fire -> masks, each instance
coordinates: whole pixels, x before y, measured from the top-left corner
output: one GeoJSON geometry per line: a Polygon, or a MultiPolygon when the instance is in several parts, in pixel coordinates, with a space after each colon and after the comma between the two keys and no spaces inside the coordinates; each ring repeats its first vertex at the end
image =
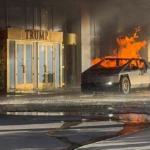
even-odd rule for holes
{"type": "Polygon", "coordinates": [[[98,63],[98,61],[99,63],[101,59],[99,58],[97,58],[92,61],[92,65],[94,65],[98,63]]]}
{"type": "MultiPolygon", "coordinates": [[[[140,27],[139,27],[135,29],[135,32],[131,38],[130,36],[130,38],[126,36],[124,39],[120,39],[122,38],[120,37],[117,38],[117,43],[119,47],[119,48],[114,50],[113,52],[114,56],[106,56],[109,57],[115,58],[113,57],[122,58],[140,58],[139,51],[141,48],[145,48],[145,46],[147,43],[145,40],[143,41],[136,42],[136,39],[138,39],[138,37],[137,33],[141,30],[140,27]]],[[[106,62],[105,64],[105,62],[102,64],[100,64],[106,67],[114,67],[115,65],[116,64],[112,63],[111,64],[106,62]]],[[[97,64],[101,59],[99,58],[97,58],[92,61],[92,65],[93,65],[97,64]]]]}

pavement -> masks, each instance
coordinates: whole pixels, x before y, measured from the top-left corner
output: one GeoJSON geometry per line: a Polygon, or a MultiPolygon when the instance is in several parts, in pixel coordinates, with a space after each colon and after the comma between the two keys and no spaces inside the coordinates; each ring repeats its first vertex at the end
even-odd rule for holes
{"type": "Polygon", "coordinates": [[[81,147],[77,149],[88,149],[93,150],[100,149],[104,150],[111,149],[140,149],[144,144],[149,147],[148,140],[149,136],[146,132],[150,133],[150,130],[135,133],[135,137],[131,134],[124,136],[120,136],[118,134],[123,128],[123,123],[119,123],[118,121],[112,121],[111,118],[113,117],[120,120],[135,121],[143,122],[147,121],[150,122],[150,91],[136,91],[127,95],[125,95],[118,93],[94,93],[84,94],[79,91],[71,91],[51,92],[34,94],[24,93],[9,94],[0,96],[0,110],[1,114],[7,114],[12,115],[11,113],[22,115],[38,115],[41,113],[46,116],[51,118],[56,113],[55,119],[58,115],[63,117],[71,116],[69,123],[61,119],[58,121],[54,121],[54,117],[52,120],[40,125],[39,121],[33,124],[23,126],[19,124],[14,126],[10,124],[10,121],[16,122],[13,115],[13,119],[4,120],[9,122],[2,126],[2,117],[0,128],[1,132],[0,137],[0,148],[7,150],[11,150],[12,148],[8,145],[12,145],[13,149],[19,150],[35,150],[39,150],[56,150],[70,150],[81,147]],[[101,118],[101,115],[107,116],[107,121],[93,120],[89,120],[89,117],[95,117],[101,118]],[[71,124],[73,117],[81,117],[80,119],[74,120],[71,124]],[[111,138],[115,136],[119,136],[117,138],[111,138]],[[136,141],[139,141],[138,147],[136,141]],[[124,147],[128,144],[128,148],[124,147]],[[10,144],[7,144],[9,140],[10,144]],[[141,135],[141,141],[138,137],[140,138],[141,135]],[[137,133],[142,133],[140,135],[137,133]],[[94,143],[92,144],[88,145],[90,143],[94,143]],[[105,140],[109,138],[109,140],[105,140]],[[43,139],[45,139],[43,143],[43,139]],[[100,141],[102,142],[95,142],[100,141]]]}
{"type": "Polygon", "coordinates": [[[84,94],[79,91],[59,91],[36,93],[31,94],[27,93],[11,93],[0,95],[0,111],[1,113],[6,112],[46,112],[44,113],[60,112],[60,114],[65,113],[80,115],[82,112],[85,116],[87,112],[92,114],[93,113],[105,114],[114,113],[141,113],[150,114],[150,91],[146,90],[140,91],[136,91],[126,95],[118,93],[103,92],[95,93],[84,94]]]}
{"type": "Polygon", "coordinates": [[[55,116],[53,117],[51,116],[0,116],[0,149],[3,150],[72,150],[83,145],[84,145],[104,139],[105,139],[116,136],[117,133],[122,130],[124,125],[120,122],[112,121],[106,120],[108,121],[91,120],[90,118],[76,117],[69,117],[63,116],[65,117],[55,116]]]}
{"type": "Polygon", "coordinates": [[[150,135],[150,128],[146,129],[130,134],[122,136],[115,137],[107,140],[98,142],[84,146],[81,147],[76,149],[77,150],[121,150],[119,149],[124,150],[149,150],[150,148],[150,141],[149,143],[150,135]]]}

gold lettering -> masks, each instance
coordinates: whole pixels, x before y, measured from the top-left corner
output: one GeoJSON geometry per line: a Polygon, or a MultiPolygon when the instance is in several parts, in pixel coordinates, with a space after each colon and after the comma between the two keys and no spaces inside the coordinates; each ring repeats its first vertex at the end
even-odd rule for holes
{"type": "Polygon", "coordinates": [[[28,34],[29,30],[25,30],[26,34],[26,39],[28,39],[28,34]]]}
{"type": "Polygon", "coordinates": [[[33,35],[33,31],[30,31],[30,39],[34,39],[33,35]]]}
{"type": "Polygon", "coordinates": [[[48,31],[32,30],[25,30],[25,33],[26,39],[30,39],[43,40],[48,40],[48,31]]]}
{"type": "Polygon", "coordinates": [[[38,39],[38,31],[34,31],[34,37],[37,41],[38,39]]]}
{"type": "Polygon", "coordinates": [[[44,40],[44,33],[45,32],[41,31],[40,32],[39,40],[44,40]]]}
{"type": "Polygon", "coordinates": [[[46,32],[45,30],[45,40],[47,40],[48,34],[47,30],[46,32]]]}

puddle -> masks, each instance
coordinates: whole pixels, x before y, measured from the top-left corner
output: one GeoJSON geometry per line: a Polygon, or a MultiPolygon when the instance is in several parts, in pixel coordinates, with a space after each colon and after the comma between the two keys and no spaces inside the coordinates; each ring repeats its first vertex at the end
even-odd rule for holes
{"type": "Polygon", "coordinates": [[[53,129],[48,132],[48,135],[56,138],[63,142],[70,144],[70,146],[69,147],[60,149],[61,150],[73,150],[82,146],[93,143],[104,140],[115,137],[122,135],[124,135],[139,131],[150,127],[150,119],[149,115],[143,114],[114,114],[110,117],[109,115],[105,116],[95,117],[92,118],[87,120],[85,118],[83,122],[91,122],[92,125],[92,122],[105,121],[114,121],[119,123],[124,123],[123,127],[122,131],[121,129],[118,133],[111,135],[98,137],[79,143],[77,143],[69,140],[67,137],[63,136],[58,136],[57,133],[59,131],[65,131],[65,129],[69,129],[73,126],[76,126],[82,123],[82,121],[80,122],[72,121],[74,122],[64,122],[64,123],[61,127],[57,129],[53,129]]]}
{"type": "Polygon", "coordinates": [[[139,131],[150,127],[150,123],[125,123],[123,130],[120,131],[117,135],[117,136],[120,135],[124,135],[139,131]]]}
{"type": "Polygon", "coordinates": [[[118,117],[119,115],[119,120],[123,122],[124,123],[124,127],[123,130],[122,130],[117,134],[120,135],[124,135],[139,131],[150,127],[150,116],[146,114],[119,114],[118,117]]]}

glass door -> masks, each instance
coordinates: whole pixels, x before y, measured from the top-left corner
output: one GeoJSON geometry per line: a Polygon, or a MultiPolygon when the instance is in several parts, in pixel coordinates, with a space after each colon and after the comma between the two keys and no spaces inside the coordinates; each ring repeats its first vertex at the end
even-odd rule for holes
{"type": "Polygon", "coordinates": [[[53,59],[54,57],[53,44],[49,43],[38,43],[38,89],[53,89],[54,87],[54,82],[53,84],[54,78],[54,74],[53,59]]]}
{"type": "Polygon", "coordinates": [[[33,43],[21,42],[16,42],[15,45],[15,77],[16,89],[19,90],[33,90],[33,43]]]}

